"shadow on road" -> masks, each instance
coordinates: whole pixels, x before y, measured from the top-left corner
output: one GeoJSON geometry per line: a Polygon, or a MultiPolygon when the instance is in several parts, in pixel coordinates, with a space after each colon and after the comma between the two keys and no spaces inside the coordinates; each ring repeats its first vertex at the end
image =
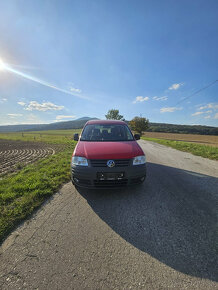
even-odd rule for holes
{"type": "Polygon", "coordinates": [[[85,198],[96,214],[114,230],[118,234],[129,243],[176,270],[184,273],[190,275],[208,279],[218,281],[218,261],[217,257],[218,253],[217,243],[218,239],[218,230],[216,214],[218,209],[215,197],[218,187],[218,179],[213,177],[157,164],[148,163],[148,176],[146,182],[142,185],[122,189],[104,190],[96,190],[78,189],[81,195],[85,198]]]}

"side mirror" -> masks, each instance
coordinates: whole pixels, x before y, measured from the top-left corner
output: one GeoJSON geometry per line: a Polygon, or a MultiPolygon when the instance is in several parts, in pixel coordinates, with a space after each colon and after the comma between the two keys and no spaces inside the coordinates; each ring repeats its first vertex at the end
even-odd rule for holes
{"type": "Polygon", "coordinates": [[[74,141],[78,141],[79,139],[79,134],[77,133],[75,134],[74,135],[74,141]]]}
{"type": "Polygon", "coordinates": [[[135,140],[140,140],[140,135],[139,134],[135,134],[134,136],[135,140]]]}

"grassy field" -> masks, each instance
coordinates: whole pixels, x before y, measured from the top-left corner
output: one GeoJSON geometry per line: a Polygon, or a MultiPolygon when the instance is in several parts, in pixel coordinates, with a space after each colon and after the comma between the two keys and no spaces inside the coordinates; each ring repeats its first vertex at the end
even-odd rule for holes
{"type": "MultiPolygon", "coordinates": [[[[204,145],[196,143],[179,141],[172,140],[160,139],[142,136],[141,139],[142,139],[155,142],[163,145],[171,147],[178,150],[191,153],[195,155],[200,156],[214,160],[218,160],[218,147],[206,145],[204,145]]],[[[169,135],[171,134],[167,134],[169,139],[170,136],[169,135]]]]}
{"type": "Polygon", "coordinates": [[[214,147],[218,147],[218,136],[208,135],[189,134],[180,134],[170,133],[152,132],[145,132],[143,135],[144,137],[161,139],[170,140],[181,141],[194,143],[212,146],[214,147]]]}
{"type": "Polygon", "coordinates": [[[42,142],[52,144],[65,144],[62,151],[58,153],[40,160],[30,165],[26,166],[15,174],[10,174],[3,177],[0,181],[0,243],[4,239],[11,230],[22,220],[26,218],[50,196],[58,190],[62,184],[70,180],[70,162],[72,153],[76,144],[76,142],[72,140],[73,134],[79,130],[67,130],[65,131],[49,131],[21,133],[0,134],[0,139],[42,142]]]}
{"type": "Polygon", "coordinates": [[[73,140],[73,135],[76,133],[80,133],[82,129],[74,129],[70,130],[60,130],[40,131],[33,131],[27,132],[21,133],[23,132],[9,133],[0,133],[0,139],[11,140],[29,141],[42,142],[53,144],[66,144],[73,140]]]}

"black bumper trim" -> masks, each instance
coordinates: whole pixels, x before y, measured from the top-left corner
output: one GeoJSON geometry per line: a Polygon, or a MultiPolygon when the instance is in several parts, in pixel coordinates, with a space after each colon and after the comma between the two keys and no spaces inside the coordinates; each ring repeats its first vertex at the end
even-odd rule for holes
{"type": "Polygon", "coordinates": [[[146,175],[146,164],[141,165],[131,166],[126,167],[112,168],[114,169],[102,167],[95,168],[88,166],[89,167],[77,166],[72,166],[72,181],[75,185],[88,188],[104,188],[117,187],[126,186],[128,185],[140,183],[145,179],[146,175]],[[124,172],[124,177],[123,179],[115,180],[98,180],[97,177],[97,173],[102,172],[122,172],[120,171],[124,172]]]}

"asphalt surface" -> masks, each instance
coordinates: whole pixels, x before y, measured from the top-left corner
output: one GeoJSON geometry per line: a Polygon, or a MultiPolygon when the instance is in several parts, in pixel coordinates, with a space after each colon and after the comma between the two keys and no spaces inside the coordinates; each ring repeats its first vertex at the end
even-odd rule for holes
{"type": "Polygon", "coordinates": [[[147,155],[148,165],[148,174],[146,182],[141,186],[112,190],[76,190],[71,183],[67,184],[35,214],[8,237],[0,248],[0,289],[7,289],[218,289],[218,205],[217,201],[218,189],[218,162],[191,155],[152,142],[138,141],[147,155]]]}

